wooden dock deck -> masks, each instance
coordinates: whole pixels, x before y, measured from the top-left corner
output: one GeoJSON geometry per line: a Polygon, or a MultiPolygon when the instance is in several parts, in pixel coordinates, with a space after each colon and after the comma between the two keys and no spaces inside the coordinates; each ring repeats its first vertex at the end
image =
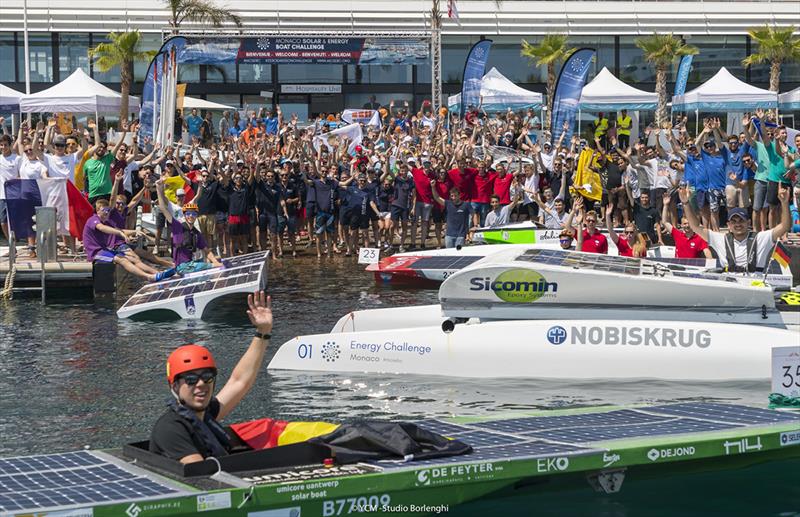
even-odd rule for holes
{"type": "MultiPolygon", "coordinates": [[[[45,281],[47,288],[76,288],[92,290],[93,286],[93,269],[92,264],[86,261],[85,257],[76,256],[59,255],[56,261],[44,262],[45,281]]],[[[41,283],[42,265],[38,258],[28,258],[26,250],[18,248],[15,264],[16,270],[14,277],[14,285],[18,287],[39,287],[41,283]]],[[[0,290],[4,284],[11,268],[8,257],[9,247],[0,247],[0,290]]]]}

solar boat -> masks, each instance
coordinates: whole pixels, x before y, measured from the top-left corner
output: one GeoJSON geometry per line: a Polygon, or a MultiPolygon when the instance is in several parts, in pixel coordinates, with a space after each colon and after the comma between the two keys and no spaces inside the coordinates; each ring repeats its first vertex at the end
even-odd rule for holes
{"type": "MultiPolygon", "coordinates": [[[[0,459],[0,517],[42,516],[75,517],[167,517],[205,514],[238,517],[283,517],[359,515],[366,512],[405,515],[433,515],[445,506],[451,515],[487,515],[484,505],[531,505],[556,492],[568,497],[594,494],[606,505],[635,492],[636,481],[657,479],[660,490],[685,494],[692,489],[691,476],[732,471],[756,484],[758,477],[752,469],[773,467],[772,474],[791,479],[800,465],[800,413],[708,402],[686,403],[627,407],[610,407],[519,413],[500,418],[429,419],[416,422],[420,427],[472,445],[472,451],[464,455],[414,461],[413,457],[324,466],[325,455],[305,443],[241,452],[188,465],[148,453],[146,440],[112,450],[87,450],[0,459]]],[[[706,498],[714,492],[714,487],[696,486],[706,498]]]]}
{"type": "Polygon", "coordinates": [[[670,265],[639,259],[546,249],[509,250],[492,255],[492,262],[472,264],[447,277],[439,289],[439,304],[422,306],[355,311],[340,318],[329,333],[294,337],[282,345],[269,364],[269,369],[438,375],[472,377],[523,377],[573,379],[646,378],[684,380],[768,379],[772,347],[796,347],[800,353],[800,314],[796,307],[777,303],[772,287],[759,282],[744,283],[730,275],[676,269],[670,265]]]}
{"type": "Polygon", "coordinates": [[[201,319],[209,303],[221,297],[236,293],[249,293],[266,288],[267,276],[268,250],[222,259],[222,266],[171,278],[163,281],[150,283],[142,287],[135,293],[117,310],[118,318],[126,318],[157,310],[164,310],[172,312],[185,319],[201,319]]]}

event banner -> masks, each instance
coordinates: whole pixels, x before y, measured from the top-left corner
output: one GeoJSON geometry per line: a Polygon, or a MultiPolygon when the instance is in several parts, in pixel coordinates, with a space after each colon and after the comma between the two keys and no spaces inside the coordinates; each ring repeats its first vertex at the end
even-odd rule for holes
{"type": "Polygon", "coordinates": [[[424,38],[402,39],[345,37],[246,37],[223,39],[190,39],[179,57],[179,63],[204,64],[214,64],[234,62],[264,64],[317,64],[398,65],[429,64],[429,44],[424,38]]]}
{"type": "Polygon", "coordinates": [[[341,117],[345,122],[352,123],[357,123],[370,126],[381,127],[380,113],[376,110],[364,109],[345,109],[342,113],[341,117]]]}
{"type": "Polygon", "coordinates": [[[465,63],[462,79],[462,85],[460,114],[463,118],[470,107],[477,107],[480,103],[480,95],[481,81],[484,74],[486,65],[491,47],[492,40],[481,40],[474,45],[470,51],[465,63]]]}
{"type": "Polygon", "coordinates": [[[682,57],[679,67],[675,87],[674,96],[679,96],[684,95],[693,59],[693,55],[687,55],[682,57]]]}
{"type": "Polygon", "coordinates": [[[551,120],[552,141],[557,142],[564,129],[565,121],[567,125],[563,141],[568,143],[571,139],[581,92],[585,84],[589,68],[595,55],[595,49],[587,48],[581,48],[573,53],[563,65],[554,89],[554,93],[551,120]]]}

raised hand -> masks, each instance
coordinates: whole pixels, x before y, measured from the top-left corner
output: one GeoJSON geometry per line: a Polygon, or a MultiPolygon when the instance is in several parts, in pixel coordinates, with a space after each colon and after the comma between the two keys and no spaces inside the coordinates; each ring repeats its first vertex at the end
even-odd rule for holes
{"type": "Polygon", "coordinates": [[[665,192],[662,196],[662,201],[665,206],[670,204],[671,200],[671,195],[669,192],[665,192]]]}
{"type": "Polygon", "coordinates": [[[678,189],[679,198],[684,205],[685,207],[690,200],[690,193],[688,187],[684,186],[678,189]]]}
{"type": "Polygon", "coordinates": [[[271,333],[273,325],[272,303],[271,296],[267,296],[263,291],[258,291],[248,296],[248,307],[247,314],[250,321],[259,333],[266,334],[271,333]]]}

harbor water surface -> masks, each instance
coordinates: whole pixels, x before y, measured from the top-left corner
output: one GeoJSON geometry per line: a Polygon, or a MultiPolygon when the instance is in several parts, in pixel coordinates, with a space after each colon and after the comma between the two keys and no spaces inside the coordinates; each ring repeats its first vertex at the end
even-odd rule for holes
{"type": "MultiPolygon", "coordinates": [[[[109,299],[75,301],[66,293],[57,293],[45,307],[34,299],[17,299],[0,306],[0,457],[73,450],[82,447],[107,448],[146,438],[169,397],[165,376],[165,360],[172,348],[191,341],[206,345],[215,353],[223,383],[252,338],[243,298],[228,299],[216,306],[208,321],[120,321],[114,312],[132,292],[130,288],[109,299]]],[[[436,291],[391,289],[375,286],[373,277],[351,260],[302,258],[271,262],[269,292],[273,296],[275,327],[262,374],[253,390],[232,415],[231,421],[270,417],[294,420],[413,419],[459,415],[496,415],[541,409],[679,401],[713,401],[765,405],[770,382],[670,382],[646,380],[578,380],[478,379],[419,376],[267,372],[266,363],[283,342],[297,335],[329,331],[338,318],[351,310],[436,303],[436,291]]],[[[658,484],[643,488],[659,499],[655,506],[646,496],[592,499],[550,497],[539,515],[800,515],[800,464],[727,474],[730,499],[709,496],[687,501],[661,491],[658,484]],[[737,502],[741,497],[750,501],[746,506],[737,502]]],[[[512,514],[512,508],[503,508],[502,515],[512,514]]],[[[493,343],[486,343],[488,355],[493,343]]]]}

